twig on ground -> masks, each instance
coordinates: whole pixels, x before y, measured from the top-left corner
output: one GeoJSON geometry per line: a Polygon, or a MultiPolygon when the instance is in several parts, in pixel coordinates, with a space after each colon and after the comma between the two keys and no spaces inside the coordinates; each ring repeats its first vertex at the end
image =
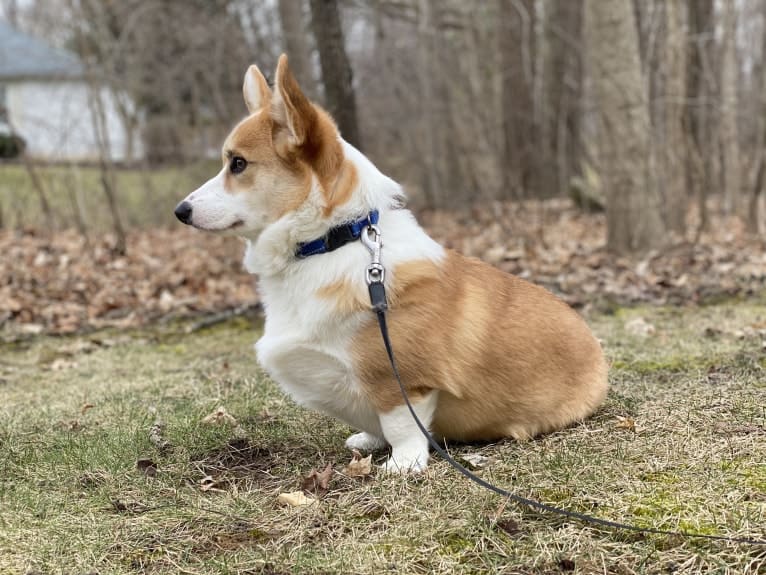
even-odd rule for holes
{"type": "Polygon", "coordinates": [[[260,303],[255,303],[242,306],[211,315],[196,322],[186,328],[186,333],[193,333],[216,325],[227,321],[232,318],[243,316],[260,309],[260,303]]]}

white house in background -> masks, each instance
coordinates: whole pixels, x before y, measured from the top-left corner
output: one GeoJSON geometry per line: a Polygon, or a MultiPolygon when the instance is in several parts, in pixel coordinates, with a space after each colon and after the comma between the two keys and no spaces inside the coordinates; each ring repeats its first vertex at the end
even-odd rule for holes
{"type": "MultiPolygon", "coordinates": [[[[7,123],[12,131],[24,138],[27,155],[53,161],[93,161],[99,157],[99,150],[96,117],[91,106],[93,93],[85,79],[85,71],[81,62],[74,54],[57,49],[39,39],[21,32],[0,19],[0,125],[7,123]]],[[[139,159],[143,153],[138,129],[129,134],[120,116],[113,93],[104,86],[100,92],[110,153],[113,160],[124,161],[139,159]]]]}

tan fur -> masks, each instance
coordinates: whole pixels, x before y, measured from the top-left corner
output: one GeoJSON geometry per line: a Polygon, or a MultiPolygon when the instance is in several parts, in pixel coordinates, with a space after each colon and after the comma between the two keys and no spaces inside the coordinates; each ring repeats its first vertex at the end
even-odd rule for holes
{"type": "Polygon", "coordinates": [[[309,166],[297,160],[287,161],[279,157],[271,144],[272,140],[273,121],[268,114],[261,112],[249,117],[240,123],[229,136],[224,145],[224,165],[228,164],[232,156],[241,156],[247,160],[249,166],[243,173],[236,175],[226,172],[224,188],[231,193],[267,193],[270,217],[275,220],[301,205],[307,198],[311,188],[311,170],[309,166]],[[262,190],[258,183],[279,181],[281,186],[262,190]]]}
{"type": "Polygon", "coordinates": [[[363,286],[359,282],[355,282],[350,279],[344,279],[324,286],[317,290],[316,295],[318,298],[334,302],[336,312],[341,315],[348,315],[369,309],[368,296],[363,286]]]}
{"type": "MultiPolygon", "coordinates": [[[[283,54],[279,59],[276,74],[278,88],[284,104],[286,124],[292,127],[295,134],[295,147],[299,159],[311,167],[319,182],[326,201],[325,216],[329,215],[335,208],[349,199],[352,187],[355,183],[355,169],[345,160],[336,125],[328,113],[309,101],[303,93],[288,66],[287,57],[283,54]],[[339,182],[348,173],[347,183],[339,182]]],[[[277,117],[281,112],[276,112],[277,117]]]]}
{"type": "Polygon", "coordinates": [[[326,205],[324,211],[324,216],[329,216],[335,208],[347,202],[351,197],[358,184],[358,177],[356,167],[350,162],[344,161],[340,170],[335,179],[335,184],[325,193],[326,201],[326,205]]]}
{"type": "MultiPolygon", "coordinates": [[[[413,262],[396,268],[388,324],[403,382],[417,396],[431,389],[441,390],[432,427],[436,435],[455,440],[492,440],[507,436],[524,439],[565,426],[588,416],[604,399],[607,387],[607,368],[599,345],[582,319],[570,308],[544,289],[499,271],[480,261],[450,251],[442,267],[422,262],[413,262]]],[[[391,372],[375,320],[371,318],[355,339],[352,356],[360,378],[378,409],[385,412],[403,403],[400,392],[391,372]]]]}
{"type": "MultiPolygon", "coordinates": [[[[607,367],[599,344],[583,321],[572,309],[542,288],[453,252],[449,252],[440,264],[427,260],[410,261],[388,270],[390,275],[388,324],[402,377],[413,402],[436,389],[439,395],[431,430],[444,438],[460,440],[491,440],[509,436],[522,440],[569,425],[588,416],[604,399],[607,387],[607,367]]],[[[257,68],[250,68],[244,89],[252,115],[237,126],[224,146],[224,164],[237,154],[249,161],[244,174],[226,176],[225,187],[231,193],[268,194],[268,213],[274,220],[305,202],[315,179],[322,189],[325,216],[349,200],[360,182],[355,166],[345,160],[336,127],[330,116],[303,96],[283,55],[279,61],[273,95],[257,68]]],[[[373,314],[354,336],[351,354],[355,373],[377,410],[383,414],[404,403],[393,377],[373,314]]],[[[345,317],[369,309],[367,286],[349,278],[318,288],[315,296],[333,303],[336,313],[345,317]]]]}
{"type": "Polygon", "coordinates": [[[279,181],[279,185],[269,189],[272,218],[276,219],[300,206],[306,199],[311,189],[312,175],[316,177],[325,198],[324,215],[328,217],[337,206],[347,202],[358,182],[355,166],[345,160],[335,124],[328,114],[305,97],[288,67],[287,58],[283,55],[279,61],[276,74],[277,96],[272,94],[263,76],[254,65],[248,71],[259,91],[260,108],[256,109],[248,99],[246,83],[243,90],[251,115],[235,128],[224,144],[224,166],[232,155],[239,155],[246,159],[249,165],[243,174],[235,175],[227,172],[225,186],[230,193],[251,193],[259,188],[257,181],[279,181]]]}

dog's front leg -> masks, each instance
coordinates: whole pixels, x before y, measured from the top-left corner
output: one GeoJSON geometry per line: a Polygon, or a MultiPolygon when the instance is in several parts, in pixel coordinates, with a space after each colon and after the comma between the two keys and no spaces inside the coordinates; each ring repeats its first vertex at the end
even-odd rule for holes
{"type": "MultiPolygon", "coordinates": [[[[391,445],[392,451],[391,455],[383,466],[383,470],[388,473],[418,473],[427,467],[429,455],[429,446],[427,438],[421,432],[406,405],[401,405],[379,415],[380,423],[385,440],[391,445]]],[[[433,391],[416,398],[411,398],[411,402],[418,417],[426,428],[430,427],[437,401],[437,391],[433,391]]]]}
{"type": "Polygon", "coordinates": [[[345,444],[347,448],[362,451],[373,451],[385,447],[387,444],[384,439],[367,432],[360,432],[354,434],[347,438],[345,444]]]}

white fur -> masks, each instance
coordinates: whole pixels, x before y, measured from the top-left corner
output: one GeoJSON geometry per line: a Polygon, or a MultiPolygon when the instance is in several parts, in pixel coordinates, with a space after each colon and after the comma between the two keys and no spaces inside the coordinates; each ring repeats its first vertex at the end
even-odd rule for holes
{"type": "Polygon", "coordinates": [[[362,451],[371,451],[385,447],[387,444],[385,440],[381,437],[370,434],[366,432],[359,432],[348,437],[345,443],[346,447],[350,449],[356,449],[362,451]]]}
{"type": "MultiPolygon", "coordinates": [[[[427,467],[429,454],[429,446],[427,438],[421,432],[406,405],[401,405],[386,413],[379,415],[382,430],[385,437],[392,447],[392,454],[383,467],[387,473],[399,473],[418,472],[423,470],[427,467]]],[[[430,425],[437,402],[438,392],[432,391],[418,403],[413,403],[413,408],[419,418],[427,429],[430,425]]]]}
{"type": "Polygon", "coordinates": [[[265,103],[259,84],[257,76],[262,74],[255,65],[251,65],[245,75],[243,87],[243,94],[247,108],[252,113],[259,111],[265,103]]]}
{"type": "MultiPolygon", "coordinates": [[[[355,148],[343,141],[345,155],[357,168],[359,184],[350,201],[336,209],[329,218],[322,217],[322,196],[316,184],[303,206],[267,227],[255,238],[249,238],[245,259],[245,268],[259,276],[259,289],[266,314],[264,336],[255,344],[259,361],[279,385],[300,404],[325,412],[378,439],[377,443],[360,437],[350,441],[351,446],[380,446],[384,437],[392,446],[394,455],[385,469],[420,470],[426,466],[428,446],[408,414],[395,410],[387,414],[378,414],[363,392],[354,372],[349,352],[356,332],[364,322],[371,320],[371,312],[362,312],[349,316],[339,316],[333,302],[316,296],[317,290],[346,278],[365,286],[365,271],[371,256],[361,242],[353,242],[335,251],[298,260],[293,255],[298,242],[314,240],[333,226],[361,217],[373,209],[380,210],[379,226],[383,243],[381,260],[387,270],[386,283],[393,281],[395,266],[406,261],[427,259],[438,263],[444,256],[444,250],[423,231],[408,210],[396,208],[396,201],[403,194],[398,184],[382,174],[355,148]]],[[[424,404],[424,422],[429,423],[435,404],[435,393],[424,404]]]]}
{"type": "Polygon", "coordinates": [[[224,231],[239,222],[243,222],[247,217],[254,217],[255,214],[249,215],[250,211],[242,196],[227,193],[224,188],[224,178],[229,166],[226,166],[214,177],[209,180],[199,188],[187,196],[184,201],[189,202],[192,206],[192,224],[197,228],[209,231],[224,231]]]}

